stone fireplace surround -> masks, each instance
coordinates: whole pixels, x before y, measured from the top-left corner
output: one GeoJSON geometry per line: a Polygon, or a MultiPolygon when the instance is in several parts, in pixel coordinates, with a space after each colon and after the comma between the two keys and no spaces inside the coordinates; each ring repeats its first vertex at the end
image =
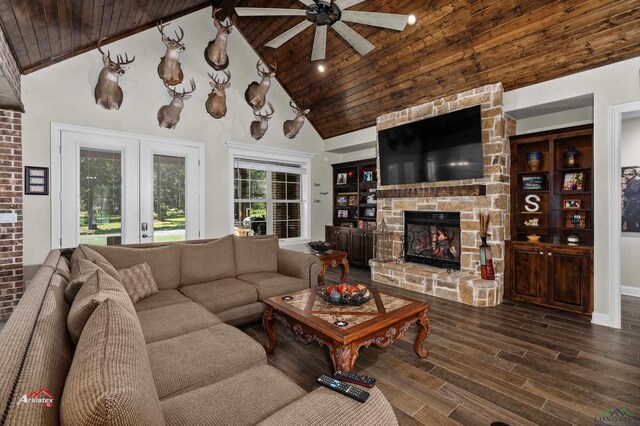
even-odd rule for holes
{"type": "Polygon", "coordinates": [[[374,259],[370,261],[372,280],[410,290],[476,306],[494,306],[502,302],[504,271],[504,240],[509,237],[509,214],[510,198],[509,175],[510,160],[508,136],[515,132],[515,121],[504,114],[502,83],[480,87],[423,104],[377,118],[377,130],[383,130],[414,121],[477,105],[481,105],[484,158],[484,178],[478,179],[404,185],[378,186],[378,199],[377,218],[378,224],[384,219],[392,233],[394,259],[401,255],[402,249],[400,238],[403,234],[404,211],[441,211],[460,212],[461,244],[460,271],[452,271],[414,263],[381,262],[374,259]],[[481,243],[479,232],[479,212],[489,212],[491,216],[488,243],[492,251],[496,280],[481,280],[478,248],[481,243]]]}

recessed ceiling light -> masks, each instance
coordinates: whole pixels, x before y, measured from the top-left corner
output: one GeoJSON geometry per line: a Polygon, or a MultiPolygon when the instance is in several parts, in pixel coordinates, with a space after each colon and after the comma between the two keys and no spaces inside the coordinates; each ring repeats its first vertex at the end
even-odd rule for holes
{"type": "Polygon", "coordinates": [[[318,67],[318,71],[321,73],[323,73],[327,70],[326,69],[323,65],[319,65],[318,67]]]}
{"type": "Polygon", "coordinates": [[[416,23],[417,19],[415,15],[409,15],[408,18],[408,24],[410,25],[414,25],[416,23]]]}

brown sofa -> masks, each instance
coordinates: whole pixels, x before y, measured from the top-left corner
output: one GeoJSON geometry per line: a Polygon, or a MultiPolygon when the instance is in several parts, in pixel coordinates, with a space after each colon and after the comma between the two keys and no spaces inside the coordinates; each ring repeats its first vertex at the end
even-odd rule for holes
{"type": "Polygon", "coordinates": [[[263,348],[254,340],[233,326],[259,319],[264,308],[262,299],[316,285],[320,265],[316,257],[279,248],[277,238],[261,237],[246,238],[226,237],[217,240],[183,243],[109,247],[80,247],[74,251],[51,251],[0,335],[0,424],[15,425],[47,424],[92,425],[184,424],[197,425],[251,425],[329,424],[334,425],[397,424],[393,410],[383,395],[374,387],[368,402],[361,404],[323,388],[307,393],[280,371],[268,365],[263,348]],[[144,262],[148,263],[159,292],[133,304],[115,272],[144,262]],[[96,264],[94,270],[85,274],[81,286],[69,292],[79,282],[81,258],[96,264]]]}

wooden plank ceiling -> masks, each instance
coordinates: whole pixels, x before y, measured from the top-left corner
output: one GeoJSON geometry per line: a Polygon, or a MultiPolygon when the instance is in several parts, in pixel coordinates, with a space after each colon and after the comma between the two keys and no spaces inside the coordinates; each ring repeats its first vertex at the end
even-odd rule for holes
{"type": "MultiPolygon", "coordinates": [[[[640,55],[640,0],[555,1],[549,0],[432,0],[428,1],[396,0],[368,0],[348,10],[409,14],[417,15],[418,23],[401,32],[354,24],[348,24],[375,45],[376,49],[363,58],[331,30],[328,35],[326,73],[320,74],[310,59],[314,29],[310,27],[277,50],[263,47],[266,42],[302,21],[301,17],[268,17],[238,18],[238,27],[257,52],[269,62],[278,60],[277,77],[288,92],[300,105],[311,109],[309,119],[324,139],[374,125],[377,116],[475,87],[501,81],[506,91],[640,55]]],[[[158,20],[169,20],[213,4],[210,0],[0,0],[0,21],[24,74],[94,48],[100,38],[119,39],[155,25],[158,20]]],[[[237,4],[241,6],[299,8],[304,6],[297,0],[213,0],[229,11],[237,4]]]]}

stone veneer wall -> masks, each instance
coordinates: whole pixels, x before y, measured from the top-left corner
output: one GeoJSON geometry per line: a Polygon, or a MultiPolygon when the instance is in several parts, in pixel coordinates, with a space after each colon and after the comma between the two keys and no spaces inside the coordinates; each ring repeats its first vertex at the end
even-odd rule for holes
{"type": "Polygon", "coordinates": [[[475,185],[486,185],[486,196],[455,196],[378,198],[377,222],[384,220],[393,233],[393,256],[400,256],[402,249],[400,238],[403,234],[403,211],[461,211],[461,270],[448,273],[444,270],[414,263],[401,264],[372,261],[372,280],[477,306],[494,306],[502,301],[504,264],[504,240],[510,236],[509,221],[510,194],[509,177],[510,160],[508,136],[515,132],[515,121],[504,115],[502,83],[478,88],[379,117],[377,121],[377,129],[382,130],[425,118],[440,115],[480,104],[482,113],[482,132],[484,152],[484,178],[442,182],[405,185],[379,186],[378,190],[431,187],[445,187],[475,185]],[[488,243],[491,247],[496,275],[496,281],[485,281],[480,278],[479,253],[478,247],[481,242],[479,234],[479,212],[491,212],[488,243]]]}

